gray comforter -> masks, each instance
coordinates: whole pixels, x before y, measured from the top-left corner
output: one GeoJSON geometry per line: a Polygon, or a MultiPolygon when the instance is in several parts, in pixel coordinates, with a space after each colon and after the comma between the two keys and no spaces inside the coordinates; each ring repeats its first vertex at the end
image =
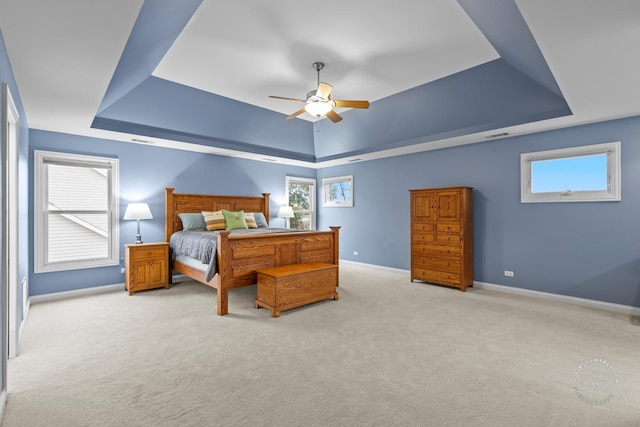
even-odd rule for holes
{"type": "MultiPolygon", "coordinates": [[[[180,231],[172,234],[169,241],[173,260],[177,256],[187,256],[198,260],[207,265],[205,279],[208,282],[214,277],[218,270],[216,253],[217,247],[217,237],[218,233],[215,231],[191,231],[180,231]]],[[[258,229],[245,229],[233,230],[230,234],[280,233],[285,232],[307,231],[309,230],[300,230],[273,228],[262,228],[258,229]]]]}
{"type": "Polygon", "coordinates": [[[198,260],[207,265],[205,278],[208,283],[215,275],[217,271],[217,259],[216,255],[217,241],[217,233],[209,231],[180,231],[171,235],[170,242],[171,253],[174,260],[176,256],[187,256],[198,260]]]}

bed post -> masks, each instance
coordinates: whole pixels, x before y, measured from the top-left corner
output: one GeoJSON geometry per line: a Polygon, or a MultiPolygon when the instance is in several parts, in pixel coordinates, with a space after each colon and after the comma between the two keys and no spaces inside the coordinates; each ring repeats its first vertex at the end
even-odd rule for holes
{"type": "Polygon", "coordinates": [[[263,212],[268,225],[269,223],[269,210],[270,208],[269,203],[269,199],[270,193],[262,193],[262,194],[264,198],[264,203],[263,212]]]}
{"type": "Polygon", "coordinates": [[[173,217],[174,213],[173,194],[174,188],[165,188],[165,241],[169,242],[170,238],[173,233],[173,227],[174,219],[173,217]]]}
{"type": "Polygon", "coordinates": [[[218,272],[214,277],[214,281],[217,292],[217,314],[221,316],[228,314],[228,279],[227,275],[230,274],[231,258],[231,252],[229,248],[229,236],[232,230],[219,230],[217,240],[218,272]]]}
{"type": "Polygon", "coordinates": [[[334,241],[335,247],[334,245],[333,252],[333,264],[339,265],[339,232],[340,226],[330,226],[330,228],[334,235],[335,236],[334,241]]]}

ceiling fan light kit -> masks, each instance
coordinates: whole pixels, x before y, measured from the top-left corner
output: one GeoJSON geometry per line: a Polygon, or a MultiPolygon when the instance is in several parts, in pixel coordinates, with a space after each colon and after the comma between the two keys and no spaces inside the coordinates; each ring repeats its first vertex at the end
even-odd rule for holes
{"type": "Polygon", "coordinates": [[[320,100],[311,100],[313,101],[308,101],[304,108],[306,112],[310,114],[315,117],[319,118],[326,115],[329,111],[333,109],[333,106],[331,102],[327,102],[320,100]]]}
{"type": "Polygon", "coordinates": [[[350,108],[361,108],[365,109],[369,107],[369,102],[362,100],[331,100],[331,93],[333,86],[320,81],[320,72],[324,67],[324,62],[315,62],[311,65],[316,70],[317,74],[318,85],[316,90],[309,91],[305,100],[278,96],[269,96],[272,98],[291,100],[306,103],[303,108],[286,117],[286,119],[291,119],[296,117],[305,112],[319,119],[325,116],[335,123],[341,121],[342,117],[333,110],[335,107],[350,108]]]}

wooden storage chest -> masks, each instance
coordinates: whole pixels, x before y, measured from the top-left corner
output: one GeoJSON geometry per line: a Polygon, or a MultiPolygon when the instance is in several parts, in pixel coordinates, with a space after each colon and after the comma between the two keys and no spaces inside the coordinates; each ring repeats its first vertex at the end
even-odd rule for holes
{"type": "Polygon", "coordinates": [[[294,264],[261,269],[257,270],[257,297],[255,301],[255,308],[264,307],[272,311],[272,317],[278,317],[280,311],[331,298],[338,301],[338,294],[336,289],[338,285],[338,266],[335,264],[314,262],[308,263],[294,264]]]}

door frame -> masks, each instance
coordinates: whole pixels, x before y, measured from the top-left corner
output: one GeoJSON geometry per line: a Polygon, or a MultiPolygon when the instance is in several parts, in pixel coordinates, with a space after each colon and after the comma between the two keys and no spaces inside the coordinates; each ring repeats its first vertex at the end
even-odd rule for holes
{"type": "MultiPolygon", "coordinates": [[[[20,293],[18,277],[18,223],[19,219],[18,210],[18,157],[19,135],[19,115],[12,97],[7,83],[2,83],[2,155],[3,161],[2,188],[3,192],[2,197],[2,291],[3,324],[4,339],[3,346],[3,355],[9,358],[17,356],[19,351],[19,336],[20,326],[19,309],[20,293]]],[[[6,363],[3,363],[3,386],[6,386],[6,363]]]]}

